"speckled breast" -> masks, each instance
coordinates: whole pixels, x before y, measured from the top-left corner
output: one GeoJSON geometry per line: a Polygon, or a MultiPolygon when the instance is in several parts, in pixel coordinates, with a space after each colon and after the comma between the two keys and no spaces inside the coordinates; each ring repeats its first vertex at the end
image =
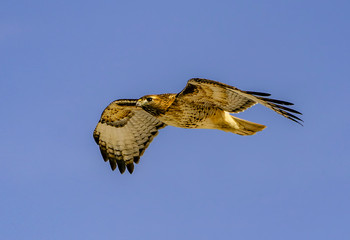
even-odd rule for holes
{"type": "Polygon", "coordinates": [[[211,124],[211,120],[216,114],[218,109],[212,105],[205,104],[183,103],[175,103],[170,106],[166,112],[166,113],[159,116],[157,118],[162,121],[168,125],[183,128],[200,128],[206,125],[211,124]]]}

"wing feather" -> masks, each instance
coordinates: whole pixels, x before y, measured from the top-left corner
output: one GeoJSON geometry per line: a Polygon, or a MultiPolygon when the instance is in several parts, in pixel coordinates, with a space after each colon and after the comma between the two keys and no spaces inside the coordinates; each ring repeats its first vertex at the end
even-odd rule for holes
{"type": "Polygon", "coordinates": [[[206,79],[193,78],[189,80],[185,88],[179,93],[177,97],[200,104],[212,103],[226,111],[233,113],[239,113],[256,104],[256,102],[248,98],[242,96],[234,90],[238,90],[237,88],[218,82],[206,79]]]}
{"type": "Polygon", "coordinates": [[[122,173],[127,169],[131,174],[134,169],[134,162],[138,163],[141,155],[142,155],[149,144],[157,134],[159,129],[165,127],[166,125],[145,111],[140,108],[136,107],[137,99],[121,99],[113,102],[106,108],[102,114],[99,122],[96,127],[93,135],[95,140],[99,147],[104,160],[110,163],[112,170],[114,170],[118,167],[119,171],[122,173]]]}
{"type": "Polygon", "coordinates": [[[241,112],[249,108],[258,103],[259,103],[269,108],[285,117],[302,125],[302,120],[298,117],[290,113],[301,114],[301,113],[293,109],[282,106],[280,105],[293,105],[293,103],[275,99],[266,98],[266,96],[270,96],[270,94],[250,91],[243,91],[235,87],[211,80],[198,78],[194,78],[189,80],[186,86],[177,96],[178,97],[190,101],[198,103],[204,103],[209,102],[228,112],[235,113],[241,112]]]}

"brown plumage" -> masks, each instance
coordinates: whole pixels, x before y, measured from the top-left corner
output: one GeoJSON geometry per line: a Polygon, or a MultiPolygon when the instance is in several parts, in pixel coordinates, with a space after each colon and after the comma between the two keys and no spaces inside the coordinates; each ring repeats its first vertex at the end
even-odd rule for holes
{"type": "Polygon", "coordinates": [[[122,99],[114,101],[104,110],[93,134],[95,141],[99,146],[104,160],[109,162],[113,171],[117,167],[122,174],[127,168],[131,174],[134,169],[134,162],[138,163],[141,156],[152,140],[158,134],[158,130],[168,125],[183,128],[217,129],[242,135],[252,135],[259,131],[263,130],[266,126],[241,119],[230,115],[230,113],[239,113],[259,103],[271,109],[285,117],[300,124],[302,120],[293,114],[301,114],[300,112],[281,105],[293,105],[292,103],[284,101],[266,98],[271,94],[248,91],[243,91],[231,86],[218,82],[205,79],[194,78],[189,80],[185,88],[179,94],[169,94],[147,95],[138,99],[122,99]]]}

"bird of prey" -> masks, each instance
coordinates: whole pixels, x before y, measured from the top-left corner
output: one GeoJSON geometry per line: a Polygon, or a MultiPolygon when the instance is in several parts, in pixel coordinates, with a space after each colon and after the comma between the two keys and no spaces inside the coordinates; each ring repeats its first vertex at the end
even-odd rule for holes
{"type": "Polygon", "coordinates": [[[294,109],[286,107],[286,105],[294,105],[289,102],[267,98],[271,94],[249,91],[243,91],[237,88],[212,80],[197,78],[191,78],[181,92],[176,94],[169,94],[147,95],[137,99],[121,99],[114,101],[104,110],[98,123],[94,131],[93,136],[99,147],[104,160],[109,162],[112,170],[119,169],[121,174],[127,169],[131,174],[134,169],[134,163],[138,163],[140,158],[154,137],[158,134],[158,130],[168,125],[183,128],[217,129],[241,135],[252,135],[262,130],[267,126],[244,120],[231,115],[230,113],[239,113],[259,103],[287,118],[300,124],[302,120],[293,114],[302,114],[294,109]]]}

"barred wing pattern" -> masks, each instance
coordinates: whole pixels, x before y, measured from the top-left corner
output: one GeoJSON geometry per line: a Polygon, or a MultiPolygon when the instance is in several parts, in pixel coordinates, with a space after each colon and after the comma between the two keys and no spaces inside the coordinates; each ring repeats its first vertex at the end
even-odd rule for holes
{"type": "Polygon", "coordinates": [[[121,99],[113,102],[105,109],[101,116],[101,118],[94,131],[93,135],[96,142],[99,145],[102,156],[105,161],[109,161],[112,170],[115,170],[118,165],[119,172],[124,173],[126,167],[131,174],[134,169],[134,162],[138,163],[140,158],[153,139],[158,134],[158,130],[166,126],[166,125],[150,114],[140,108],[136,107],[137,99],[121,99]]]}
{"type": "Polygon", "coordinates": [[[186,87],[176,96],[187,101],[194,102],[198,104],[204,104],[209,102],[226,111],[233,113],[239,113],[249,108],[258,103],[259,103],[269,108],[285,117],[302,125],[302,120],[298,117],[292,114],[301,114],[301,113],[293,109],[281,105],[293,105],[293,103],[274,99],[266,98],[266,96],[270,96],[270,94],[266,93],[247,91],[243,91],[237,88],[215,81],[206,79],[194,78],[189,80],[186,87]]]}

